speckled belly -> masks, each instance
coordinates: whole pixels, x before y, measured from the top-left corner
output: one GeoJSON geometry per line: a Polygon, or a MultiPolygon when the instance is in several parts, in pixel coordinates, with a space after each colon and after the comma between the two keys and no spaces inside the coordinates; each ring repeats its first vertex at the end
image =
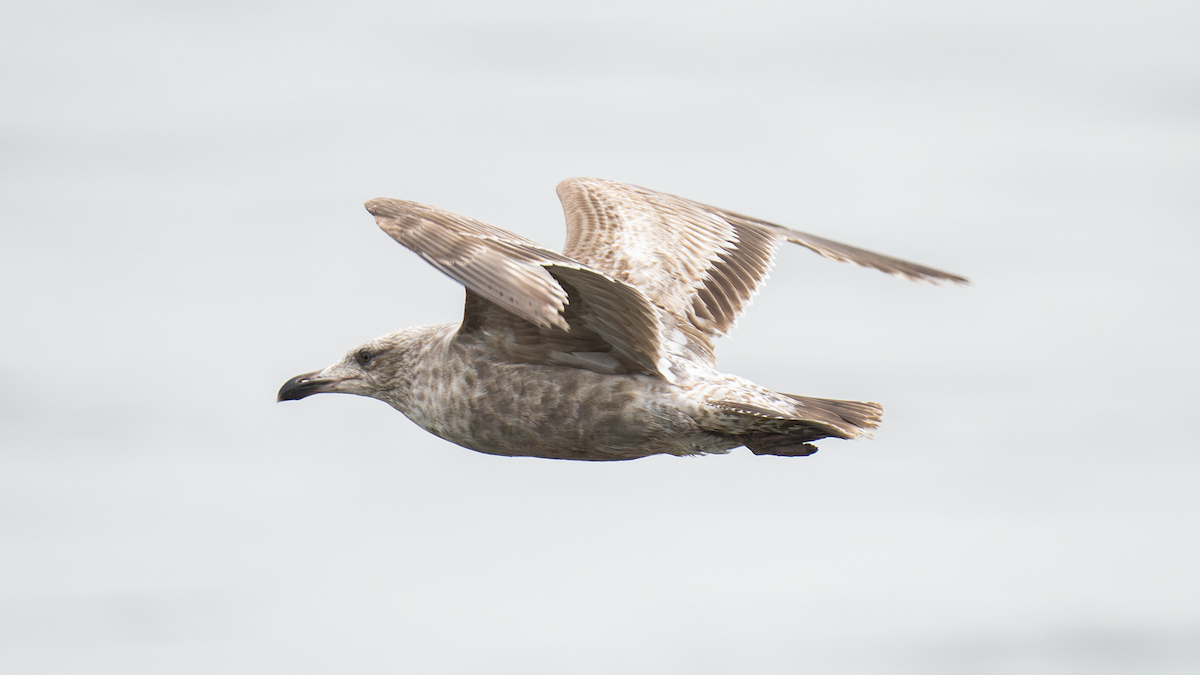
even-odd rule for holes
{"type": "Polygon", "coordinates": [[[632,459],[655,454],[685,455],[724,452],[740,443],[722,434],[702,430],[679,402],[683,391],[661,379],[643,375],[605,375],[578,369],[539,365],[478,362],[465,362],[456,374],[430,372],[413,383],[413,409],[405,412],[417,425],[446,440],[488,454],[599,461],[632,459]]]}

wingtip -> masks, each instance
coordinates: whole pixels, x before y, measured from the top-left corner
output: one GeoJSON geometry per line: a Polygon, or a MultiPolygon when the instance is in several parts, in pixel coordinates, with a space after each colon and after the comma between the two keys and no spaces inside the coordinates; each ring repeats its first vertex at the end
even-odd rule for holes
{"type": "Polygon", "coordinates": [[[387,215],[383,213],[394,200],[387,198],[374,198],[364,202],[364,208],[374,216],[387,215]]]}
{"type": "Polygon", "coordinates": [[[924,281],[939,285],[945,282],[953,284],[968,286],[972,283],[968,278],[958,275],[938,270],[933,270],[918,275],[906,274],[901,275],[913,281],[924,281]]]}
{"type": "Polygon", "coordinates": [[[560,200],[565,198],[580,185],[595,181],[596,179],[581,177],[570,177],[560,181],[556,186],[555,190],[560,200]]]}
{"type": "Polygon", "coordinates": [[[943,281],[949,282],[955,284],[967,286],[971,285],[971,280],[962,276],[946,272],[940,272],[939,270],[940,276],[930,279],[935,283],[940,283],[943,281]]]}

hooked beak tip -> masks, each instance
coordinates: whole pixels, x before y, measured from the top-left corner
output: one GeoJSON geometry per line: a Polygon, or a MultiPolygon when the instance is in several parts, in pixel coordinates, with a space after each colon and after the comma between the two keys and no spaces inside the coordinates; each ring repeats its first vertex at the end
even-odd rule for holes
{"type": "Polygon", "coordinates": [[[323,371],[315,371],[293,377],[283,384],[277,395],[277,402],[299,400],[314,394],[331,391],[331,386],[336,384],[337,380],[329,378],[322,378],[316,377],[323,371]]]}

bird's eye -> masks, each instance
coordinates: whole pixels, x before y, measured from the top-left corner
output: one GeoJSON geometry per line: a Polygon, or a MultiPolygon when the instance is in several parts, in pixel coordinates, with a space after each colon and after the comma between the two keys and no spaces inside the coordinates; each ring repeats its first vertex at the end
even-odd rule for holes
{"type": "Polygon", "coordinates": [[[361,350],[356,353],[356,360],[360,366],[368,366],[375,356],[375,354],[369,350],[361,350]]]}

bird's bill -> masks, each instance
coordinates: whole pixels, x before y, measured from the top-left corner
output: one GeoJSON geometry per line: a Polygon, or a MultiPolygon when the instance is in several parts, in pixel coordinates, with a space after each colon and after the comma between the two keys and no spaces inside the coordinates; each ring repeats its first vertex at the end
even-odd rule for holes
{"type": "Polygon", "coordinates": [[[299,400],[314,394],[338,391],[337,386],[342,380],[338,378],[319,377],[325,371],[316,371],[296,376],[286,381],[278,392],[277,401],[299,400]]]}

